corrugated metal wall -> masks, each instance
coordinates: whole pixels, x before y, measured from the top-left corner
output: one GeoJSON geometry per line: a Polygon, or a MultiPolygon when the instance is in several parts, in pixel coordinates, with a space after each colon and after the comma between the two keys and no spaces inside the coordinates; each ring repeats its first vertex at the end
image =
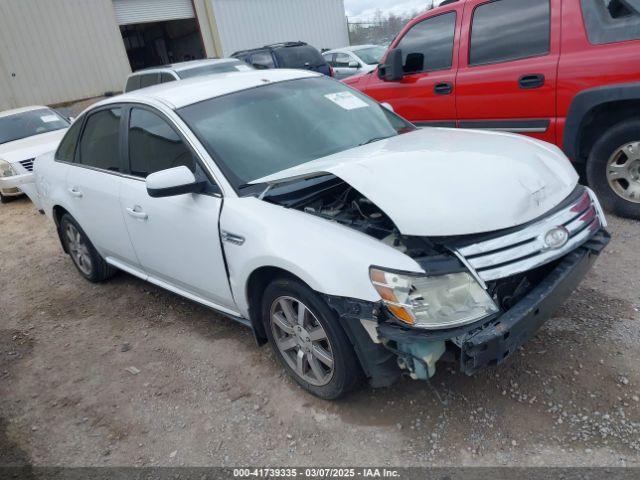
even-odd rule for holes
{"type": "Polygon", "coordinates": [[[25,105],[58,103],[100,95],[107,91],[121,90],[130,69],[122,38],[116,23],[112,0],[0,0],[0,110],[25,105]]]}
{"type": "Polygon", "coordinates": [[[119,25],[123,25],[150,22],[194,18],[195,14],[191,0],[113,0],[116,18],[119,25]]]}
{"type": "Polygon", "coordinates": [[[259,47],[266,44],[287,41],[304,41],[318,48],[335,48],[348,45],[348,34],[343,0],[208,0],[212,2],[215,19],[222,45],[223,54],[227,56],[238,50],[259,47]]]}

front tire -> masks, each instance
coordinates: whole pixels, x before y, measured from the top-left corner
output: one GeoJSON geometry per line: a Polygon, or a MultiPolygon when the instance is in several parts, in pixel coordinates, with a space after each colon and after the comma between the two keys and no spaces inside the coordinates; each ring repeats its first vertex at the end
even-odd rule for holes
{"type": "Polygon", "coordinates": [[[277,357],[289,375],[303,388],[314,395],[327,400],[336,399],[353,389],[361,380],[362,372],[353,348],[339,322],[336,314],[316,292],[297,280],[290,278],[279,278],[268,285],[264,292],[262,306],[262,315],[268,339],[277,357]]]}
{"type": "Polygon", "coordinates": [[[84,278],[91,282],[96,283],[109,279],[114,275],[115,269],[106,263],[92,244],[82,229],[72,216],[68,214],[64,214],[61,219],[60,226],[65,247],[78,271],[84,278]]]}
{"type": "Polygon", "coordinates": [[[589,185],[594,189],[605,208],[623,217],[640,219],[640,121],[630,120],[619,123],[607,130],[595,143],[588,157],[586,171],[589,185]]]}

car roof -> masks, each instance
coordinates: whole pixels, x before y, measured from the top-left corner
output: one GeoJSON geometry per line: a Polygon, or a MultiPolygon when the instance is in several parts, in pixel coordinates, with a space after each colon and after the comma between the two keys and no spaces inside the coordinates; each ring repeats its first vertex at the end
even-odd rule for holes
{"type": "Polygon", "coordinates": [[[46,106],[39,106],[33,105],[35,106],[30,106],[13,109],[0,112],[0,118],[9,116],[35,110],[43,109],[47,109],[49,110],[50,108],[46,106]]]}
{"type": "Polygon", "coordinates": [[[90,108],[116,103],[130,102],[145,103],[157,101],[162,103],[173,109],[179,108],[212,98],[273,83],[305,78],[322,77],[322,74],[306,70],[282,69],[268,69],[222,73],[214,75],[190,78],[179,82],[171,82],[152,86],[109,98],[96,104],[90,108]]]}
{"type": "Polygon", "coordinates": [[[146,68],[138,70],[128,76],[133,76],[161,71],[167,71],[169,70],[178,72],[200,67],[201,66],[238,62],[240,60],[233,58],[223,58],[219,59],[205,59],[186,61],[146,68]]]}
{"type": "Polygon", "coordinates": [[[333,49],[323,52],[323,54],[331,53],[354,52],[362,49],[375,47],[386,48],[379,45],[371,44],[367,44],[363,45],[357,45],[333,49]]]}
{"type": "Polygon", "coordinates": [[[233,53],[232,56],[251,53],[257,51],[268,49],[273,49],[290,47],[301,46],[305,46],[309,45],[305,42],[299,41],[290,41],[288,42],[282,42],[265,45],[261,47],[258,47],[250,49],[240,50],[233,53]]]}

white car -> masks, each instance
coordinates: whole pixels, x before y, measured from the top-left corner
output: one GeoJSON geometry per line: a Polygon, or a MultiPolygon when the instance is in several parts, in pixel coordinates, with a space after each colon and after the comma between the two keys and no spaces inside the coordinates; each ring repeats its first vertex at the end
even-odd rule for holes
{"type": "Polygon", "coordinates": [[[34,183],[23,185],[12,181],[14,177],[22,175],[32,171],[35,157],[44,153],[55,150],[69,125],[69,121],[53,110],[44,106],[31,106],[22,108],[0,112],[0,181],[4,180],[4,184],[0,184],[0,203],[6,203],[10,197],[18,196],[26,193],[33,202],[38,205],[34,183]]]}
{"type": "Polygon", "coordinates": [[[363,74],[368,73],[376,69],[382,57],[387,50],[385,47],[374,45],[359,45],[330,50],[322,53],[325,59],[333,69],[335,78],[341,79],[358,74],[363,74]]]}
{"type": "Polygon", "coordinates": [[[303,70],[270,70],[224,74],[145,89],[103,101],[84,112],[67,133],[57,152],[37,158],[35,178],[46,214],[55,221],[62,244],[82,276],[92,282],[107,280],[118,268],[209,307],[253,329],[258,343],[270,342],[287,372],[307,390],[327,400],[336,398],[366,378],[374,386],[390,385],[404,372],[423,380],[433,375],[438,361],[456,362],[467,375],[504,360],[530,338],[583,277],[608,240],[603,213],[593,192],[577,184],[578,176],[562,152],[550,144],[510,134],[430,128],[420,130],[362,94],[333,79],[303,70]]]}
{"type": "Polygon", "coordinates": [[[221,59],[211,59],[195,60],[182,62],[139,70],[128,76],[125,84],[124,91],[126,93],[139,89],[159,84],[201,76],[236,71],[245,71],[252,70],[255,68],[240,60],[233,58],[225,58],[221,59]]]}

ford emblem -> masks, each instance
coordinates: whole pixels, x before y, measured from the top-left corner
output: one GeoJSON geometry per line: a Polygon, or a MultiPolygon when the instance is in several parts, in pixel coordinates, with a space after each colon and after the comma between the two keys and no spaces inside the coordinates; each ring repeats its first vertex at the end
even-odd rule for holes
{"type": "Polygon", "coordinates": [[[544,240],[545,244],[548,249],[558,249],[564,246],[568,241],[569,237],[569,233],[567,229],[563,226],[559,226],[553,228],[547,232],[544,236],[544,240]]]}

